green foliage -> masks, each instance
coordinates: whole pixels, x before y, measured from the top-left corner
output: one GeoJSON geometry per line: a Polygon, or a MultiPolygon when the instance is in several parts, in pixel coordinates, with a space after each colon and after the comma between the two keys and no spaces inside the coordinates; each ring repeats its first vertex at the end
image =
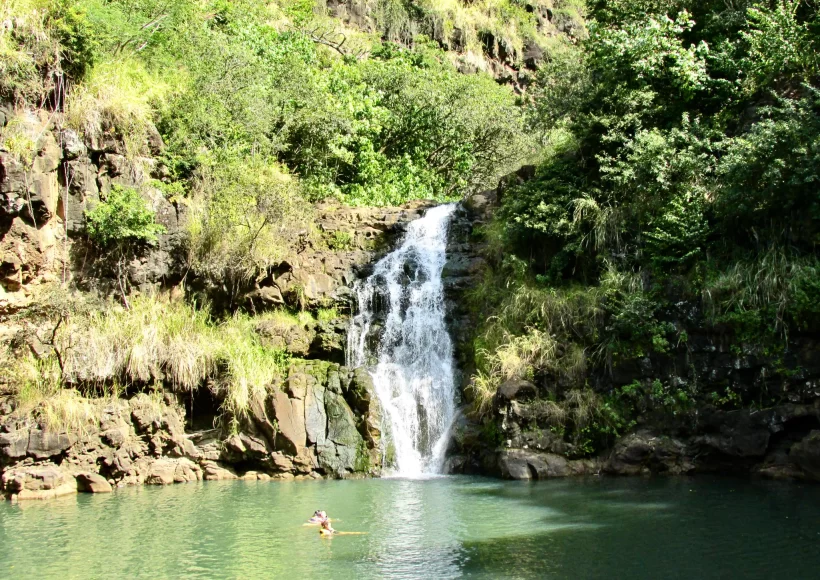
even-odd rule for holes
{"type": "Polygon", "coordinates": [[[775,81],[787,81],[811,78],[818,74],[818,47],[816,33],[811,30],[815,24],[798,17],[801,6],[807,4],[804,0],[774,0],[772,9],[760,4],[748,8],[748,29],[742,32],[741,36],[748,44],[748,52],[742,62],[749,75],[749,89],[753,90],[769,86],[775,81]]]}
{"type": "Polygon", "coordinates": [[[377,58],[354,65],[337,63],[315,78],[310,103],[300,103],[290,116],[283,160],[305,178],[315,199],[335,195],[353,205],[391,205],[418,198],[450,199],[489,184],[520,155],[520,115],[509,92],[485,77],[464,77],[447,65],[417,59],[413,53],[380,51],[377,58]]]}
{"type": "Polygon", "coordinates": [[[282,260],[289,252],[299,231],[305,227],[312,214],[305,209],[296,181],[276,164],[269,164],[258,158],[245,158],[222,155],[201,167],[195,181],[189,224],[189,243],[192,265],[199,274],[232,287],[249,280],[282,260]]]}
{"type": "Polygon", "coordinates": [[[327,240],[328,247],[333,250],[338,251],[344,251],[352,249],[354,240],[354,236],[349,232],[338,230],[332,233],[334,234],[327,240]]]}
{"type": "Polygon", "coordinates": [[[154,213],[135,189],[114,185],[106,200],[97,204],[91,209],[86,211],[86,226],[90,238],[103,249],[112,247],[120,244],[132,242],[152,244],[156,242],[160,234],[165,232],[165,227],[154,222],[154,213]]]}
{"type": "Polygon", "coordinates": [[[527,107],[528,123],[548,146],[532,180],[506,187],[496,223],[490,228],[491,270],[473,305],[485,322],[474,337],[476,412],[486,410],[500,381],[510,375],[533,379],[547,393],[549,414],[580,455],[606,445],[612,436],[650,415],[684,417],[699,405],[714,404],[727,409],[743,404],[741,393],[726,391],[724,385],[698,385],[694,369],[685,381],[642,381],[609,391],[599,386],[595,419],[574,426],[566,397],[575,389],[583,392],[590,369],[598,385],[618,367],[628,371],[651,354],[650,362],[673,360],[687,348],[688,329],[712,326],[727,334],[736,352],[781,353],[794,332],[814,332],[818,324],[817,248],[820,218],[816,188],[820,129],[817,59],[817,5],[806,1],[738,2],[679,0],[597,0],[590,2],[590,37],[579,45],[562,47],[538,73],[527,107]],[[576,374],[561,370],[560,359],[578,351],[586,362],[576,374]],[[535,358],[525,345],[533,341],[554,354],[535,358]]]}

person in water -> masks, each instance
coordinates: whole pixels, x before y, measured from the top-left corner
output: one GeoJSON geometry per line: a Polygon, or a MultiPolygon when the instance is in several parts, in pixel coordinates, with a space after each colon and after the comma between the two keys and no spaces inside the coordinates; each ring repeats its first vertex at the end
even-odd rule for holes
{"type": "Polygon", "coordinates": [[[321,510],[316,510],[312,517],[308,520],[307,524],[320,524],[324,519],[328,519],[326,512],[321,510]]]}
{"type": "Polygon", "coordinates": [[[330,519],[326,517],[320,522],[320,527],[319,531],[320,535],[325,536],[329,536],[335,534],[336,530],[331,527],[330,519]]]}

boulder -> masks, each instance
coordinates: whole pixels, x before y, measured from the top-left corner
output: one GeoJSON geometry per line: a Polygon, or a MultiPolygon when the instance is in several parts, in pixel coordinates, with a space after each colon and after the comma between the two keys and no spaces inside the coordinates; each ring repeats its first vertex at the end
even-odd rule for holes
{"type": "Polygon", "coordinates": [[[74,433],[57,433],[32,429],[29,434],[27,453],[37,459],[46,459],[52,457],[59,456],[72,446],[78,439],[78,435],[74,433]]]}
{"type": "Polygon", "coordinates": [[[307,389],[304,405],[306,434],[308,443],[323,446],[326,440],[327,424],[327,415],[325,409],[325,389],[320,383],[316,382],[307,389]]]}
{"type": "Polygon", "coordinates": [[[201,481],[203,478],[203,471],[199,465],[186,458],[182,458],[177,461],[176,468],[174,474],[174,482],[179,483],[184,483],[197,481],[201,481]]]}
{"type": "Polygon", "coordinates": [[[76,475],[76,478],[78,491],[92,493],[108,493],[112,492],[112,487],[108,481],[102,476],[96,473],[90,472],[84,472],[76,475]]]}
{"type": "Polygon", "coordinates": [[[281,472],[290,472],[294,471],[294,465],[292,460],[287,456],[281,453],[277,452],[273,452],[271,455],[271,459],[275,469],[281,472]]]}
{"type": "Polygon", "coordinates": [[[284,450],[287,454],[295,456],[301,454],[305,447],[307,439],[305,420],[304,401],[296,398],[291,398],[284,391],[277,391],[273,397],[273,406],[279,429],[277,436],[277,448],[284,450]]]}
{"type": "Polygon", "coordinates": [[[546,453],[540,453],[522,449],[503,450],[499,456],[498,463],[501,477],[508,479],[528,480],[533,479],[546,479],[558,477],[564,477],[574,474],[569,461],[562,456],[546,453]]]}
{"type": "Polygon", "coordinates": [[[74,477],[54,464],[40,464],[13,468],[4,472],[2,478],[3,489],[6,493],[16,495],[19,500],[38,499],[48,499],[64,495],[77,493],[77,483],[74,477]]]}
{"type": "Polygon", "coordinates": [[[226,466],[213,461],[203,461],[201,465],[204,473],[203,479],[207,481],[211,481],[234,480],[238,478],[237,474],[230,468],[226,466]]]}
{"type": "Polygon", "coordinates": [[[534,398],[537,394],[537,389],[535,385],[528,381],[520,379],[511,379],[501,384],[498,389],[496,395],[496,399],[499,404],[503,404],[510,401],[517,400],[526,400],[534,398]]]}
{"type": "Polygon", "coordinates": [[[325,393],[325,406],[328,422],[328,429],[326,443],[322,446],[317,446],[319,464],[326,472],[340,476],[348,472],[356,471],[359,462],[358,457],[363,441],[356,427],[356,422],[352,412],[342,396],[328,389],[325,393]]]}
{"type": "Polygon", "coordinates": [[[145,481],[146,484],[155,485],[168,485],[174,483],[176,469],[177,465],[175,461],[167,459],[161,459],[156,461],[152,464],[145,481]]]}
{"type": "Polygon", "coordinates": [[[159,459],[153,462],[145,480],[145,484],[156,485],[166,485],[174,483],[180,483],[196,481],[203,479],[203,472],[201,467],[186,458],[181,458],[177,459],[159,459]]]}
{"type": "Polygon", "coordinates": [[[26,428],[5,433],[0,433],[0,458],[4,459],[1,463],[25,457],[28,448],[29,438],[29,432],[26,428]]]}
{"type": "Polygon", "coordinates": [[[696,467],[692,460],[690,452],[684,443],[674,438],[657,436],[648,431],[640,431],[621,438],[616,444],[604,466],[606,472],[619,475],[636,475],[646,473],[658,473],[681,474],[693,472],[696,467]]]}
{"type": "Polygon", "coordinates": [[[811,479],[820,480],[820,431],[814,430],[809,433],[805,438],[791,446],[789,453],[789,458],[807,474],[811,479]]]}

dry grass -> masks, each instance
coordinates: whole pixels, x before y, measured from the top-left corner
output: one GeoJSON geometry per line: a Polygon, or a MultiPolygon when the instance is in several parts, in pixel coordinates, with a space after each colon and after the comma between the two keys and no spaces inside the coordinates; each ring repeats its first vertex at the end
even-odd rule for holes
{"type": "MultiPolygon", "coordinates": [[[[72,316],[57,331],[55,345],[62,354],[64,366],[61,374],[55,354],[37,360],[30,356],[17,357],[19,362],[4,372],[3,380],[14,395],[19,405],[31,411],[42,401],[56,397],[57,402],[78,402],[65,398],[64,384],[73,384],[111,394],[117,384],[162,385],[177,391],[192,391],[208,383],[224,401],[223,410],[235,414],[245,413],[253,401],[263,401],[278,378],[285,372],[289,360],[285,352],[261,346],[255,331],[258,320],[241,314],[218,325],[211,320],[207,309],[196,309],[186,303],[168,303],[153,297],[141,296],[134,299],[129,310],[111,304],[106,310],[72,316]]],[[[53,414],[57,421],[71,419],[72,415],[61,412],[59,404],[53,414]]]]}
{"type": "Polygon", "coordinates": [[[504,381],[514,378],[531,379],[538,374],[547,374],[577,388],[584,386],[587,372],[588,360],[601,354],[591,349],[595,344],[604,320],[606,299],[612,293],[640,291],[641,281],[637,274],[620,272],[610,267],[603,273],[600,286],[579,288],[546,288],[524,283],[518,285],[505,296],[495,311],[497,315],[487,320],[485,331],[477,342],[476,359],[477,371],[471,381],[469,389],[473,399],[473,412],[481,417],[491,409],[496,390],[504,381]]]}
{"type": "Polygon", "coordinates": [[[55,432],[69,432],[83,434],[90,432],[98,425],[102,410],[116,395],[116,389],[107,389],[104,397],[86,398],[74,389],[63,388],[58,365],[53,357],[38,360],[32,354],[22,355],[18,353],[15,357],[7,357],[3,362],[5,370],[3,380],[10,386],[16,404],[14,414],[20,418],[29,417],[36,421],[44,430],[55,432]]]}
{"type": "Polygon", "coordinates": [[[511,379],[532,379],[536,371],[551,367],[556,360],[556,350],[557,344],[553,336],[531,327],[522,336],[509,336],[505,342],[493,351],[483,349],[479,351],[478,356],[482,369],[474,375],[468,388],[473,400],[473,413],[478,416],[484,416],[492,408],[492,401],[499,386],[504,382],[511,379]]]}
{"type": "Polygon", "coordinates": [[[115,60],[102,62],[94,66],[83,83],[74,88],[68,96],[66,110],[66,122],[89,137],[99,137],[104,131],[113,129],[122,136],[128,155],[133,157],[143,152],[149,127],[153,119],[154,106],[161,102],[169,90],[169,85],[147,71],[138,60],[115,60]]]}

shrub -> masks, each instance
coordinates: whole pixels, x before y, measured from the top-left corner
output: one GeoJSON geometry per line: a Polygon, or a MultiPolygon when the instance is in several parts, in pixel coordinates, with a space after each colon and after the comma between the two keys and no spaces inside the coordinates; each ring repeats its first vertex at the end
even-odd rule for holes
{"type": "Polygon", "coordinates": [[[110,248],[129,243],[138,243],[155,244],[159,235],[165,232],[165,227],[154,222],[154,212],[148,207],[145,199],[134,189],[118,185],[114,185],[106,200],[99,203],[85,213],[87,230],[90,238],[102,248],[110,248]]]}
{"type": "Polygon", "coordinates": [[[298,239],[300,232],[306,232],[312,209],[301,198],[298,183],[277,164],[257,158],[233,158],[217,159],[202,167],[194,184],[189,231],[191,264],[198,273],[221,283],[227,283],[232,292],[238,291],[239,286],[281,261],[289,252],[298,239]]]}

